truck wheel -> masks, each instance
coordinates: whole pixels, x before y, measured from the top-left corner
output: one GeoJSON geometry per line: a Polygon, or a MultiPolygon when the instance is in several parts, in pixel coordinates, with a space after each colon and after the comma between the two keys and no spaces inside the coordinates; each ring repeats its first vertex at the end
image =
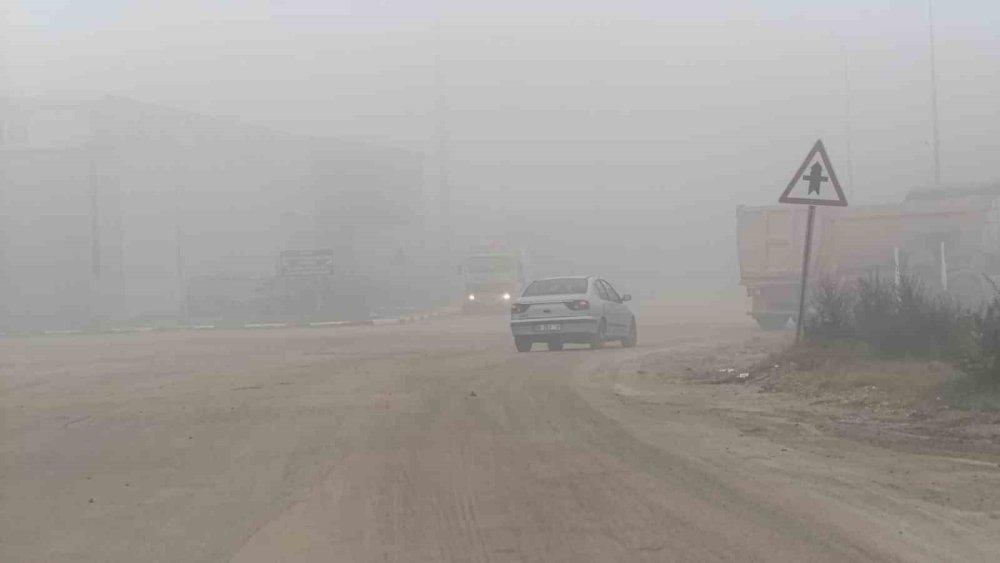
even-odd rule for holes
{"type": "Polygon", "coordinates": [[[790,316],[786,315],[772,315],[756,315],[755,319],[761,329],[769,331],[776,331],[784,329],[788,323],[790,316]]]}
{"type": "Polygon", "coordinates": [[[530,352],[532,347],[532,342],[525,338],[521,337],[517,337],[515,340],[515,346],[518,352],[530,352]]]}
{"type": "Polygon", "coordinates": [[[637,328],[636,323],[634,317],[631,322],[628,336],[622,340],[622,345],[626,348],[632,348],[637,345],[638,337],[637,328]]]}
{"type": "Polygon", "coordinates": [[[561,351],[564,347],[564,343],[560,341],[552,341],[547,344],[549,351],[561,351]]]}
{"type": "Polygon", "coordinates": [[[600,320],[597,333],[593,335],[590,345],[591,350],[603,348],[606,338],[607,331],[605,318],[600,320]]]}

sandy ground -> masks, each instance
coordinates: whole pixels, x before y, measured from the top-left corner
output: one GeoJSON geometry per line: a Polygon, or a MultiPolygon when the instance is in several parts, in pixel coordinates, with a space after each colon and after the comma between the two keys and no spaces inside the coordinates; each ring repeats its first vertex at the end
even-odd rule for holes
{"type": "Polygon", "coordinates": [[[400,326],[60,337],[0,340],[0,558],[3,562],[108,561],[400,561],[566,561],[996,561],[1000,555],[1000,468],[996,459],[963,457],[934,449],[899,451],[825,431],[793,397],[758,392],[749,386],[701,384],[688,370],[753,359],[763,347],[779,345],[788,335],[763,336],[733,307],[724,314],[699,315],[696,307],[665,304],[643,314],[639,348],[515,354],[503,318],[451,318],[400,326]]]}

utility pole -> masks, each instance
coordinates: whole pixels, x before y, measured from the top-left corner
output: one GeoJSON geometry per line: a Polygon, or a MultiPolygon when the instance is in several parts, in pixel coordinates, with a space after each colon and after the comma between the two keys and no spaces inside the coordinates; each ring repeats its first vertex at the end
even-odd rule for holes
{"type": "Polygon", "coordinates": [[[85,153],[89,161],[90,215],[91,269],[90,302],[89,323],[94,325],[102,321],[103,307],[102,265],[100,201],[101,199],[100,180],[97,160],[99,152],[96,146],[92,145],[85,153]]]}
{"type": "Polygon", "coordinates": [[[447,87],[443,66],[444,46],[439,29],[435,29],[434,44],[434,78],[435,102],[434,106],[435,128],[435,135],[437,143],[438,217],[439,254],[437,262],[440,266],[440,271],[446,276],[441,286],[447,289],[442,298],[447,298],[454,292],[450,285],[454,277],[453,246],[452,242],[453,236],[450,166],[450,133],[448,125],[448,110],[447,87]]]}
{"type": "Polygon", "coordinates": [[[9,29],[7,7],[4,3],[0,8],[0,331],[7,330],[9,311],[8,307],[9,301],[13,299],[10,280],[9,220],[6,204],[6,193],[9,188],[6,170],[8,166],[5,145],[9,144],[8,113],[13,113],[12,82],[8,75],[8,62],[7,58],[10,48],[7,38],[9,29]]]}
{"type": "Polygon", "coordinates": [[[940,147],[939,130],[938,104],[937,87],[936,64],[933,1],[934,0],[928,0],[928,12],[930,56],[932,118],[933,151],[934,167],[934,181],[936,187],[941,184],[941,178],[940,147]]]}
{"type": "MultiPolygon", "coordinates": [[[[9,311],[8,306],[9,300],[13,299],[10,280],[9,242],[8,237],[9,222],[6,201],[6,193],[9,188],[6,171],[7,167],[7,156],[4,149],[4,139],[0,137],[0,332],[7,329],[9,311]]],[[[3,112],[7,109],[0,104],[0,127],[3,127],[3,112]]]]}
{"type": "MultiPolygon", "coordinates": [[[[8,7],[8,3],[0,3],[0,100],[11,96],[12,87],[11,80],[8,75],[8,67],[9,61],[7,57],[11,49],[11,43],[8,39],[12,27],[9,23],[11,8],[8,7]]],[[[0,119],[0,126],[4,125],[2,119],[0,119]]],[[[4,117],[0,114],[0,118],[4,117]]]]}
{"type": "Polygon", "coordinates": [[[182,191],[179,181],[174,187],[174,205],[175,257],[176,277],[178,301],[178,322],[183,325],[187,324],[189,315],[187,299],[185,264],[183,250],[182,205],[182,191]]]}
{"type": "Polygon", "coordinates": [[[90,194],[91,244],[91,273],[94,279],[95,283],[99,283],[102,271],[101,262],[100,195],[100,184],[97,167],[95,150],[90,155],[89,172],[90,194]]]}
{"type": "Polygon", "coordinates": [[[844,81],[845,103],[845,121],[846,143],[846,150],[848,174],[848,184],[846,189],[853,200],[854,175],[852,152],[852,119],[851,98],[850,75],[849,59],[846,49],[842,47],[843,58],[844,62],[844,81]]]}
{"type": "Polygon", "coordinates": [[[435,105],[436,135],[438,154],[438,190],[439,216],[442,238],[442,248],[450,260],[451,236],[451,193],[449,164],[450,156],[450,143],[447,116],[448,111],[445,82],[442,61],[442,43],[439,35],[435,36],[435,48],[434,75],[436,100],[435,105]]]}

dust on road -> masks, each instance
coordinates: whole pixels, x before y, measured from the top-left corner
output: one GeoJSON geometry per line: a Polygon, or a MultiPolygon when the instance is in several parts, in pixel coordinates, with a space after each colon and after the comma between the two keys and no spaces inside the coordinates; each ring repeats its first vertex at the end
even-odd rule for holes
{"type": "Polygon", "coordinates": [[[159,334],[0,341],[3,365],[0,547],[4,561],[748,561],[992,560],[1000,550],[998,521],[986,512],[961,512],[909,495],[903,484],[880,470],[890,454],[901,465],[923,468],[943,463],[939,457],[886,451],[830,436],[781,432],[790,423],[749,392],[693,384],[670,372],[650,374],[638,368],[652,357],[663,367],[722,349],[738,351],[760,335],[745,323],[652,321],[643,326],[643,343],[634,350],[515,353],[501,318],[440,319],[424,324],[353,329],[159,334]]]}

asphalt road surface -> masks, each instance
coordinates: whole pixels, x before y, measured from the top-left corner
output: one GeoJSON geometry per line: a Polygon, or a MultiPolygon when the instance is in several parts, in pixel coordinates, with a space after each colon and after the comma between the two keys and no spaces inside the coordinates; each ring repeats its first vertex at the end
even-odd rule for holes
{"type": "Polygon", "coordinates": [[[5,562],[276,561],[514,562],[769,561],[996,561],[1000,552],[996,515],[957,510],[918,498],[884,469],[904,466],[953,473],[940,457],[893,452],[808,432],[784,443],[767,430],[791,426],[748,394],[686,382],[667,373],[657,380],[641,376],[638,362],[655,354],[666,362],[719,349],[733,350],[762,335],[744,319],[715,322],[643,321],[639,348],[516,353],[502,318],[445,318],[402,326],[56,337],[0,340],[0,560],[5,562]],[[756,417],[754,433],[724,414],[739,407],[756,417]]]}

